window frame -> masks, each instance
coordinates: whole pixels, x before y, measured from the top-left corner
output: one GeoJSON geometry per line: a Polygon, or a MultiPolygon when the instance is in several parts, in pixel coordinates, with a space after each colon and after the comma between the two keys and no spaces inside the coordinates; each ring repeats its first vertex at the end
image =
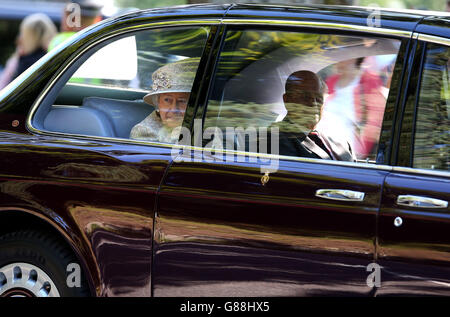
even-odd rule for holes
{"type": "MultiPolygon", "coordinates": [[[[239,155],[291,161],[307,162],[311,162],[330,165],[343,165],[364,168],[372,168],[386,170],[393,170],[393,165],[389,163],[391,159],[392,147],[393,141],[395,137],[395,128],[398,117],[398,110],[401,105],[400,99],[396,97],[401,94],[403,84],[405,80],[405,70],[408,65],[406,56],[408,56],[410,48],[409,46],[413,33],[380,28],[370,28],[371,33],[367,28],[358,29],[348,25],[331,23],[326,27],[327,23],[319,23],[303,22],[283,24],[283,21],[272,21],[268,24],[257,20],[251,22],[247,20],[234,19],[229,21],[224,20],[225,27],[223,32],[219,51],[215,58],[213,74],[208,89],[206,98],[196,113],[195,119],[202,119],[202,134],[204,131],[204,126],[207,109],[207,105],[215,78],[215,76],[228,29],[235,30],[237,29],[246,30],[250,29],[283,32],[283,31],[290,32],[319,33],[347,36],[360,36],[379,37],[389,39],[400,40],[400,45],[395,66],[392,75],[396,74],[397,64],[402,69],[397,87],[390,87],[385,109],[385,115],[388,107],[395,113],[392,123],[392,128],[388,129],[389,139],[389,144],[385,151],[386,158],[384,162],[369,163],[361,162],[350,162],[299,157],[286,156],[261,153],[241,152],[236,150],[218,149],[215,152],[227,155],[239,155]],[[399,60],[400,53],[404,53],[405,59],[399,60]]],[[[211,149],[200,146],[192,146],[189,148],[198,151],[211,151],[211,149]]],[[[385,121],[383,117],[383,123],[380,135],[380,141],[385,129],[385,121]]]]}
{"type": "Polygon", "coordinates": [[[414,167],[414,156],[416,136],[416,131],[418,119],[418,114],[420,102],[423,74],[425,70],[425,65],[428,51],[430,44],[440,45],[444,48],[450,49],[450,40],[446,42],[441,41],[436,38],[433,38],[428,41],[422,37],[422,41],[418,33],[417,38],[418,36],[417,42],[422,44],[420,53],[420,57],[419,76],[417,77],[413,114],[411,125],[411,137],[409,141],[410,143],[411,151],[408,158],[408,163],[406,167],[426,173],[426,171],[432,171],[444,173],[448,173],[448,176],[450,176],[450,170],[429,169],[414,167]]]}
{"type": "Polygon", "coordinates": [[[406,127],[415,128],[416,119],[411,120],[410,125],[405,124],[403,119],[407,101],[406,98],[413,98],[413,111],[416,113],[417,109],[420,87],[420,83],[418,78],[414,79],[414,72],[421,75],[423,70],[424,55],[426,51],[425,47],[427,43],[433,43],[448,46],[450,46],[450,39],[416,32],[412,35],[409,57],[405,59],[410,62],[405,77],[405,86],[403,89],[403,96],[399,111],[399,117],[397,121],[396,135],[395,139],[397,143],[394,149],[391,163],[392,171],[403,173],[450,178],[450,171],[426,169],[420,168],[414,168],[412,164],[413,153],[403,153],[399,150],[401,146],[410,146],[413,150],[414,142],[414,133],[408,138],[402,138],[401,136],[404,132],[406,127]],[[416,65],[419,60],[420,66],[414,69],[414,65],[416,65]],[[403,164],[399,163],[404,155],[403,164]]]}
{"type": "MultiPolygon", "coordinates": [[[[101,37],[95,38],[71,54],[70,58],[59,68],[32,105],[26,119],[26,126],[27,130],[34,134],[41,135],[84,140],[88,141],[111,142],[122,144],[134,144],[177,148],[181,148],[181,145],[152,141],[99,136],[77,134],[49,131],[35,126],[34,122],[36,114],[44,107],[52,105],[46,105],[45,100],[51,93],[59,93],[73,73],[66,78],[68,73],[72,73],[73,67],[78,67],[91,56],[92,50],[103,47],[116,40],[138,33],[156,29],[200,27],[209,27],[209,33],[206,39],[200,59],[200,62],[192,88],[191,94],[186,112],[195,110],[197,107],[197,101],[194,97],[199,89],[198,79],[203,77],[203,71],[204,65],[211,55],[210,42],[215,40],[217,36],[217,27],[220,26],[220,20],[216,19],[198,19],[194,20],[186,19],[187,20],[167,21],[161,21],[125,27],[106,33],[102,33],[101,37]]],[[[184,125],[186,121],[193,119],[185,116],[184,125]]]]}

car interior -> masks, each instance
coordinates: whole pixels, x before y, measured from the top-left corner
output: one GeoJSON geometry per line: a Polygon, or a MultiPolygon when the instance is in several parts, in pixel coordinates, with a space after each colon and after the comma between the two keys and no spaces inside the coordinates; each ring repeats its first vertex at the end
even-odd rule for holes
{"type": "MultiPolygon", "coordinates": [[[[286,44],[272,45],[256,59],[244,57],[234,61],[236,68],[232,74],[228,73],[221,77],[220,70],[208,105],[207,126],[237,126],[236,118],[244,128],[250,125],[267,127],[273,122],[282,120],[286,112],[282,99],[286,77],[295,70],[309,70],[319,74],[326,72],[333,65],[343,60],[369,56],[397,54],[401,42],[380,38],[366,38],[346,36],[344,42],[321,47],[320,51],[298,53],[293,44],[295,39],[286,44]],[[216,86],[220,82],[220,97],[216,86]],[[226,113],[234,117],[227,117],[226,113]],[[244,124],[241,119],[247,120],[244,124]],[[233,107],[236,111],[230,111],[233,107]],[[248,115],[249,110],[252,115],[248,115]]],[[[159,52],[149,51],[144,47],[139,47],[140,40],[136,37],[137,57],[139,72],[135,77],[124,80],[101,80],[89,79],[79,82],[70,77],[75,71],[64,74],[51,93],[44,101],[34,116],[33,125],[41,130],[70,134],[128,139],[132,128],[156,109],[152,106],[144,103],[142,98],[146,93],[145,87],[151,87],[151,73],[161,65],[180,59],[199,55],[199,49],[170,49],[170,43],[165,43],[159,52]],[[146,76],[144,81],[142,74],[146,76]]],[[[78,69],[87,57],[74,63],[72,69],[78,69]]],[[[205,32],[197,32],[197,41],[204,41],[205,32]]]]}
{"type": "Polygon", "coordinates": [[[145,103],[141,100],[125,100],[97,97],[84,97],[81,106],[53,105],[51,109],[45,118],[43,126],[45,130],[65,133],[120,138],[128,138],[132,127],[138,123],[144,118],[154,111],[154,107],[145,103]]]}
{"type": "MultiPolygon", "coordinates": [[[[279,122],[286,113],[282,97],[284,93],[286,79],[292,73],[299,70],[307,70],[322,75],[332,66],[342,61],[363,57],[385,55],[397,55],[401,42],[382,38],[364,38],[345,36],[345,42],[338,45],[332,43],[330,47],[323,46],[320,51],[315,50],[307,51],[301,54],[295,49],[295,42],[291,40],[287,45],[280,45],[276,47],[271,47],[257,59],[253,60],[253,56],[249,56],[232,60],[236,66],[233,72],[229,72],[222,78],[216,79],[216,83],[220,80],[219,90],[213,92],[213,101],[217,106],[224,105],[229,106],[233,104],[239,105],[255,103],[259,105],[259,109],[267,109],[267,119],[272,117],[270,113],[277,114],[279,122]],[[245,91],[241,90],[245,84],[245,91]]],[[[220,122],[224,120],[223,109],[218,109],[216,121],[210,125],[223,126],[220,122]]],[[[211,111],[208,115],[208,119],[212,120],[211,111]]],[[[264,37],[263,31],[260,37],[264,37]]]]}
{"type": "Polygon", "coordinates": [[[144,32],[137,33],[131,36],[122,36],[100,46],[73,63],[69,70],[65,72],[41,103],[33,118],[33,126],[42,130],[68,134],[128,139],[132,128],[155,110],[155,107],[144,102],[143,98],[151,84],[151,73],[162,65],[181,59],[200,56],[209,30],[205,28],[173,28],[167,30],[144,32]],[[175,49],[172,42],[181,38],[192,45],[185,47],[181,44],[175,49]],[[116,63],[119,55],[122,63],[116,63]]]}
{"type": "MultiPolygon", "coordinates": [[[[291,73],[301,70],[311,71],[319,75],[324,81],[328,76],[336,74],[336,65],[340,62],[360,58],[375,57],[386,60],[393,66],[400,46],[400,41],[377,37],[337,36],[288,32],[278,32],[274,41],[273,35],[266,31],[249,31],[247,36],[242,35],[237,43],[229,45],[229,50],[237,51],[236,55],[226,52],[219,62],[219,67],[208,106],[206,117],[205,127],[218,127],[225,136],[227,127],[242,127],[246,129],[250,127],[270,127],[273,123],[282,121],[287,112],[283,99],[286,80],[291,73]],[[260,43],[268,43],[278,41],[277,45],[266,45],[259,48],[260,43]],[[245,51],[249,47],[253,47],[250,52],[245,51]],[[303,39],[306,44],[301,44],[303,39]]],[[[235,149],[248,149],[248,142],[235,140],[234,145],[224,140],[222,148],[235,149]]],[[[369,159],[372,161],[376,158],[372,155],[369,159]]],[[[393,75],[390,69],[388,76],[393,75]]],[[[329,96],[325,93],[324,100],[329,96]]],[[[384,87],[387,92],[389,87],[384,87]]]]}

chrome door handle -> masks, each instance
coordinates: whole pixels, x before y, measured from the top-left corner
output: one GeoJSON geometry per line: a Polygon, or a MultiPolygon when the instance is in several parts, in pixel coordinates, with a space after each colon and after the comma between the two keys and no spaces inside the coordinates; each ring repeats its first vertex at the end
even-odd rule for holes
{"type": "Polygon", "coordinates": [[[397,200],[397,204],[399,205],[411,207],[424,208],[446,208],[448,207],[448,203],[447,201],[431,198],[419,196],[409,195],[399,195],[397,200]]]}
{"type": "Polygon", "coordinates": [[[334,200],[347,201],[363,201],[365,196],[365,193],[356,191],[349,190],[333,189],[319,189],[318,191],[317,189],[315,196],[317,197],[334,200]]]}

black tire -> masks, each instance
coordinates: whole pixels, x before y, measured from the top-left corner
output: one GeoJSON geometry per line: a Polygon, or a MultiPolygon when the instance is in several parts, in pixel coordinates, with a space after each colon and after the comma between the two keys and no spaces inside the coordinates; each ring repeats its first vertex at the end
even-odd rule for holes
{"type": "MultiPolygon", "coordinates": [[[[81,283],[80,287],[68,287],[67,282],[68,274],[72,273],[66,271],[69,264],[75,263],[81,266],[71,250],[59,240],[49,234],[35,230],[22,230],[5,234],[0,237],[0,270],[8,265],[15,263],[28,263],[42,270],[52,281],[56,287],[60,296],[67,297],[71,297],[90,296],[89,288],[84,276],[83,272],[81,272],[81,283]]],[[[8,295],[3,290],[3,296],[8,295]]]]}

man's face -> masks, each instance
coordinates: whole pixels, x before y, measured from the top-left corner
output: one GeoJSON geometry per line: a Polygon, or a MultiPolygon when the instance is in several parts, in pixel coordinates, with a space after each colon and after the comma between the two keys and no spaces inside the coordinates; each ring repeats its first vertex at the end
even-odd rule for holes
{"type": "Polygon", "coordinates": [[[319,120],[320,110],[323,103],[323,95],[320,91],[320,85],[318,80],[314,77],[300,77],[290,76],[286,88],[286,92],[283,97],[286,108],[287,109],[289,118],[297,123],[312,130],[319,120]]]}
{"type": "Polygon", "coordinates": [[[161,118],[164,124],[169,127],[173,128],[181,125],[183,120],[187,105],[190,93],[184,92],[180,93],[163,93],[159,95],[159,101],[158,106],[161,118]]]}

